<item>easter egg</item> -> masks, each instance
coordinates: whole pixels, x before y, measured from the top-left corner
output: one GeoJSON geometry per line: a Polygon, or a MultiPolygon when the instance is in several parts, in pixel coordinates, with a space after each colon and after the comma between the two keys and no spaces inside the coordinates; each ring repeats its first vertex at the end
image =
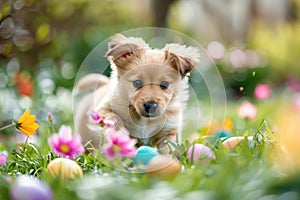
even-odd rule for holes
{"type": "Polygon", "coordinates": [[[195,162],[199,160],[200,165],[202,165],[210,161],[215,159],[215,155],[213,151],[208,147],[206,145],[200,144],[195,144],[191,146],[190,146],[187,152],[187,155],[190,162],[195,162]]]}
{"type": "Polygon", "coordinates": [[[136,165],[140,164],[147,165],[152,158],[159,155],[159,153],[153,148],[149,146],[142,146],[137,149],[136,154],[133,160],[136,165]]]}
{"type": "Polygon", "coordinates": [[[75,161],[65,158],[56,158],[49,163],[47,168],[51,177],[55,179],[56,178],[60,179],[62,182],[66,180],[67,179],[73,179],[84,176],[81,168],[75,161]]]}
{"type": "Polygon", "coordinates": [[[147,166],[146,173],[147,171],[147,175],[151,177],[155,177],[163,179],[170,179],[175,177],[175,176],[181,172],[181,166],[179,162],[170,156],[160,155],[151,159],[147,166]]]}
{"type": "Polygon", "coordinates": [[[47,184],[36,178],[28,176],[21,176],[17,178],[17,180],[11,185],[10,190],[10,196],[12,200],[52,200],[53,198],[53,194],[50,188],[47,184]]]}
{"type": "MultiPolygon", "coordinates": [[[[232,150],[233,149],[245,139],[245,137],[243,136],[237,136],[229,138],[222,143],[223,147],[228,150],[232,150]]],[[[250,143],[253,141],[253,137],[251,136],[250,137],[249,135],[248,140],[250,143]]]]}
{"type": "Polygon", "coordinates": [[[220,138],[223,142],[224,141],[229,138],[233,136],[228,132],[226,131],[221,130],[223,131],[219,131],[215,133],[215,138],[218,139],[220,138]]]}

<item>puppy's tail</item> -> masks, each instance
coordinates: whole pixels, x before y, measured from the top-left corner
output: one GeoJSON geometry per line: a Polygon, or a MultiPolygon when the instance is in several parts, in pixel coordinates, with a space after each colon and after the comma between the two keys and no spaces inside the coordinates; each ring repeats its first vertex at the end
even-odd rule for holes
{"type": "Polygon", "coordinates": [[[87,75],[82,78],[76,83],[74,88],[73,91],[76,94],[89,90],[98,88],[103,86],[109,84],[109,79],[108,77],[101,74],[93,73],[87,75]]]}

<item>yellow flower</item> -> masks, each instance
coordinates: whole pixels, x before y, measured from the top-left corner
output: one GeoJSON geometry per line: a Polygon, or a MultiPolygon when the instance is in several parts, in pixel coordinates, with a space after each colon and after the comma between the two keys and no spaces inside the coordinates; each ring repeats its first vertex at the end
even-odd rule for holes
{"type": "Polygon", "coordinates": [[[204,130],[205,130],[204,132],[211,135],[211,134],[215,134],[217,132],[221,130],[227,131],[231,131],[232,130],[234,125],[233,126],[233,122],[229,118],[225,118],[223,122],[223,123],[218,122],[220,121],[215,120],[211,120],[206,126],[204,130]]]}
{"type": "Polygon", "coordinates": [[[30,136],[34,134],[36,134],[36,129],[39,127],[37,123],[35,123],[36,117],[33,115],[31,115],[30,110],[27,109],[20,117],[17,121],[16,126],[17,129],[28,136],[30,136]]]}

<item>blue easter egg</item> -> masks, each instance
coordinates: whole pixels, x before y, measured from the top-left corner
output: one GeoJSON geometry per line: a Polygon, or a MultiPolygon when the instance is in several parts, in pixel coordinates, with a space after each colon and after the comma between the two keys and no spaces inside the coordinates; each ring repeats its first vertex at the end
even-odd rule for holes
{"type": "Polygon", "coordinates": [[[223,131],[219,131],[215,133],[215,140],[220,139],[222,140],[222,142],[231,137],[233,136],[228,132],[221,130],[223,131]]]}
{"type": "Polygon", "coordinates": [[[140,164],[140,163],[144,165],[147,165],[152,158],[159,155],[159,153],[153,148],[149,146],[142,146],[138,148],[135,156],[133,160],[136,165],[140,164]]]}
{"type": "Polygon", "coordinates": [[[10,195],[12,200],[52,200],[53,198],[53,194],[50,188],[47,184],[36,178],[28,176],[21,176],[13,183],[10,189],[10,195]]]}

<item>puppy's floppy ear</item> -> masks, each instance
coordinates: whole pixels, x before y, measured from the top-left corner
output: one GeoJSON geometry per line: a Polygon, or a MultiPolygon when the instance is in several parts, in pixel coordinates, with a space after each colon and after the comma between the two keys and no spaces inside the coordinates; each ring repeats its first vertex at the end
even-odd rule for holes
{"type": "Polygon", "coordinates": [[[163,50],[165,50],[165,56],[166,62],[167,62],[176,70],[181,74],[182,78],[186,76],[186,75],[194,70],[199,62],[199,58],[200,56],[199,51],[197,48],[191,47],[186,47],[185,45],[175,44],[171,43],[173,44],[166,44],[163,50]]]}
{"type": "Polygon", "coordinates": [[[124,60],[129,59],[132,55],[138,56],[138,51],[140,51],[146,48],[149,48],[148,44],[142,39],[141,38],[127,37],[121,34],[117,34],[113,36],[111,40],[108,44],[108,50],[106,54],[106,57],[110,60],[115,62],[121,59],[124,61],[124,60]]]}

